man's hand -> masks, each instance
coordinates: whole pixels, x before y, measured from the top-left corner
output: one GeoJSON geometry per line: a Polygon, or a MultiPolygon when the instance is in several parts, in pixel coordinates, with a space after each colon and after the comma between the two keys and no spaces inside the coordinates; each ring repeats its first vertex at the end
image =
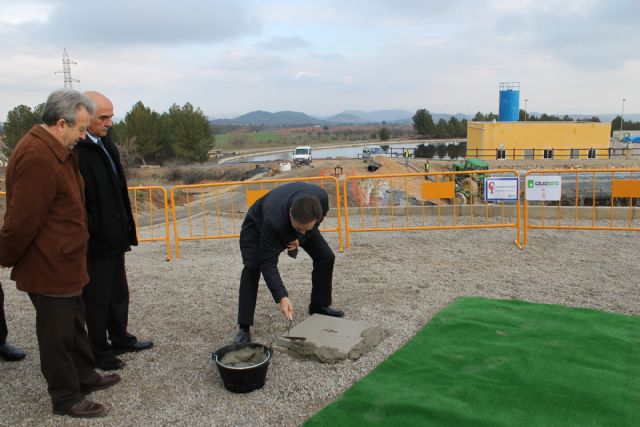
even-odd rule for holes
{"type": "Polygon", "coordinates": [[[296,238],[296,240],[292,241],[287,244],[287,250],[289,251],[293,251],[299,248],[299,242],[296,238]]]}
{"type": "Polygon", "coordinates": [[[288,320],[292,320],[293,318],[293,307],[291,302],[288,297],[284,297],[279,301],[280,311],[286,316],[284,317],[288,320]]]}

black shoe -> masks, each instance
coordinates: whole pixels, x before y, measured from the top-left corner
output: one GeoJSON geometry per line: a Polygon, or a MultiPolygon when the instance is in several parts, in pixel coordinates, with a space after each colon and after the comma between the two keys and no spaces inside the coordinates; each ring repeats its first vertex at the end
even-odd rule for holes
{"type": "Polygon", "coordinates": [[[112,357],[107,357],[96,360],[95,365],[98,368],[104,371],[119,370],[125,366],[125,362],[115,356],[110,356],[112,357]]]}
{"type": "Polygon", "coordinates": [[[112,344],[112,348],[115,355],[118,355],[129,352],[136,352],[145,350],[149,349],[153,347],[153,342],[149,340],[137,340],[132,344],[125,346],[113,343],[112,344]]]}
{"type": "Polygon", "coordinates": [[[0,345],[0,356],[6,361],[17,361],[22,359],[25,357],[25,353],[20,349],[12,345],[5,342],[4,344],[0,345]]]}
{"type": "Polygon", "coordinates": [[[235,336],[234,340],[234,344],[239,344],[250,343],[251,341],[251,335],[249,331],[244,331],[243,329],[239,329],[235,336]]]}
{"type": "Polygon", "coordinates": [[[334,307],[330,306],[320,307],[321,306],[309,305],[309,314],[320,314],[328,316],[341,318],[344,317],[344,311],[334,307]]]}

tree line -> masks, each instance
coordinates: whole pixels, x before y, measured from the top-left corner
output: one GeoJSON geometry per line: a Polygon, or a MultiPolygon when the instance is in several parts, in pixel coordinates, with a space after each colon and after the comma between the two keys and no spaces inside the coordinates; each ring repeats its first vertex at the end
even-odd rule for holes
{"type": "MultiPolygon", "coordinates": [[[[172,162],[189,163],[207,160],[208,152],[215,144],[214,131],[208,119],[201,110],[188,103],[181,106],[173,104],[168,111],[161,114],[144,105],[142,101],[138,101],[125,116],[123,120],[113,125],[113,140],[119,147],[124,164],[128,166],[139,164],[172,162]]],[[[467,137],[467,119],[461,120],[453,116],[448,120],[442,118],[435,122],[430,112],[425,109],[418,109],[412,118],[414,132],[421,138],[430,138],[439,139],[467,137]]],[[[19,105],[8,112],[6,120],[3,125],[4,141],[2,153],[8,158],[20,138],[27,133],[32,126],[41,122],[41,117],[44,103],[32,107],[19,105]]],[[[520,110],[520,120],[535,121],[575,121],[567,115],[561,117],[544,113],[538,116],[520,110]]],[[[384,126],[371,136],[385,141],[397,136],[398,130],[384,126]]],[[[498,119],[498,115],[492,112],[488,113],[477,112],[472,121],[490,121],[498,119]]],[[[625,120],[623,124],[623,130],[640,130],[640,122],[625,120]]],[[[620,129],[621,116],[617,116],[612,122],[612,132],[620,129]]],[[[601,122],[597,116],[580,121],[601,122]]]]}
{"type": "MultiPolygon", "coordinates": [[[[623,133],[626,131],[636,130],[640,130],[640,122],[636,122],[624,120],[622,124],[623,133]]],[[[619,131],[621,127],[622,116],[617,116],[613,119],[612,124],[611,135],[615,131],[619,131]]]]}
{"type": "Polygon", "coordinates": [[[426,138],[466,138],[467,134],[467,119],[458,120],[454,115],[448,121],[443,118],[439,119],[436,124],[431,114],[427,109],[418,109],[412,118],[414,131],[421,137],[426,138]]]}
{"type": "MultiPolygon", "coordinates": [[[[120,149],[123,165],[128,166],[150,162],[159,163],[174,161],[182,163],[201,162],[207,160],[209,151],[215,143],[212,127],[202,111],[188,103],[181,106],[173,104],[167,112],[160,114],[146,106],[139,100],[125,116],[124,120],[113,124],[112,139],[120,149]]],[[[32,108],[25,105],[19,105],[8,112],[6,120],[3,125],[4,139],[3,154],[8,158],[18,142],[33,126],[40,123],[44,104],[42,103],[32,108]]]]}
{"type": "Polygon", "coordinates": [[[467,146],[466,142],[461,142],[456,144],[419,144],[414,151],[414,156],[417,158],[433,158],[437,155],[441,159],[448,157],[451,159],[455,159],[460,156],[466,156],[467,146]]]}

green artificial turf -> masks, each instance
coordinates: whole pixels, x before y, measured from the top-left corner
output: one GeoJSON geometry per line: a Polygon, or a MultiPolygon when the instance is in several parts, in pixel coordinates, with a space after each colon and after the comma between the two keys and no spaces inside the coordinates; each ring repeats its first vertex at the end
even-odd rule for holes
{"type": "Polygon", "coordinates": [[[346,391],[344,395],[308,420],[306,426],[524,426],[640,426],[640,318],[636,317],[593,310],[506,300],[466,297],[456,300],[441,311],[404,346],[346,391]]]}

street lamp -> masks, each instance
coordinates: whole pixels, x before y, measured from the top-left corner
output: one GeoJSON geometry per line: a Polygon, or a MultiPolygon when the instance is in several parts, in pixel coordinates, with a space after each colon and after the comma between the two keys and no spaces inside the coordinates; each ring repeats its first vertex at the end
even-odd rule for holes
{"type": "Polygon", "coordinates": [[[525,99],[524,114],[524,121],[527,121],[527,105],[528,99],[525,99]]]}
{"type": "Polygon", "coordinates": [[[622,141],[623,137],[622,133],[623,129],[624,108],[624,106],[626,99],[622,99],[621,118],[620,127],[620,131],[619,140],[622,141]]]}

